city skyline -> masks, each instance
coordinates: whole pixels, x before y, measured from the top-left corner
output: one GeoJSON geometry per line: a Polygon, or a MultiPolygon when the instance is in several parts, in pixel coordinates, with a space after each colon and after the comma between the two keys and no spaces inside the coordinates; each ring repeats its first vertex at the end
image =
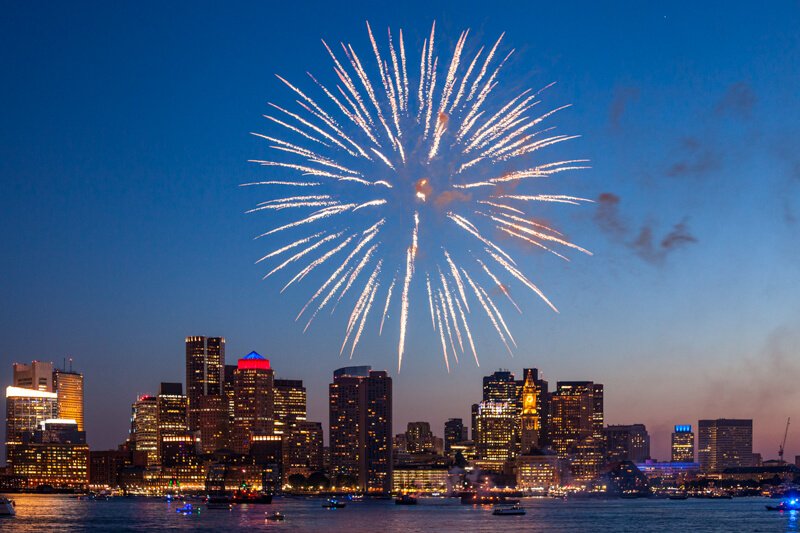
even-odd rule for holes
{"type": "MultiPolygon", "coordinates": [[[[699,460],[699,439],[697,431],[705,424],[721,421],[731,420],[735,422],[738,417],[729,413],[718,416],[695,420],[688,420],[678,415],[666,435],[662,435],[660,431],[656,431],[657,438],[653,438],[654,432],[646,421],[646,415],[634,421],[622,422],[609,422],[608,413],[604,406],[606,388],[601,384],[590,381],[578,381],[559,380],[550,382],[549,404],[545,411],[541,407],[542,403],[535,398],[541,398],[541,392],[537,392],[533,397],[532,403],[540,405],[535,411],[546,420],[548,410],[551,417],[559,417],[560,410],[554,406],[552,398],[558,396],[560,391],[567,390],[567,394],[574,394],[573,389],[599,392],[599,401],[589,399],[589,406],[595,401],[595,409],[599,409],[600,417],[595,419],[590,413],[589,418],[592,427],[588,431],[587,435],[599,439],[602,432],[604,441],[608,439],[611,432],[623,429],[640,427],[647,439],[646,448],[648,452],[640,457],[665,462],[674,461],[675,434],[682,431],[692,435],[690,446],[694,449],[695,460],[699,460]]],[[[286,411],[282,416],[289,416],[291,420],[318,420],[322,422],[309,422],[320,426],[324,435],[323,442],[326,446],[330,445],[330,427],[328,423],[331,406],[329,397],[324,395],[325,413],[317,418],[312,412],[307,399],[309,397],[303,377],[286,377],[273,368],[273,363],[255,351],[251,352],[237,360],[245,362],[245,368],[266,368],[270,380],[264,383],[270,390],[269,396],[280,397],[286,411]],[[292,404],[302,405],[300,419],[293,414],[292,404]]],[[[508,395],[516,395],[519,401],[527,404],[524,410],[521,404],[513,418],[518,418],[531,410],[525,397],[529,389],[522,386],[530,380],[531,385],[544,381],[546,391],[548,381],[541,369],[533,368],[533,373],[528,375],[529,368],[522,368],[523,372],[517,375],[512,369],[496,369],[491,374],[482,376],[481,380],[482,384],[478,389],[479,395],[475,400],[480,402],[480,398],[494,402],[498,397],[499,407],[508,395]]],[[[72,369],[73,362],[70,358],[70,370],[55,367],[51,362],[35,360],[31,363],[14,363],[13,395],[44,394],[52,396],[53,405],[57,403],[53,378],[65,372],[80,377],[80,382],[83,386],[85,374],[72,369]],[[29,391],[39,374],[44,377],[39,378],[39,390],[29,391]],[[19,382],[26,379],[23,389],[16,386],[19,382]],[[37,374],[37,364],[40,369],[37,374]]],[[[155,392],[137,394],[132,401],[135,414],[137,405],[143,401],[151,400],[155,410],[161,409],[154,403],[163,396],[167,398],[180,398],[177,410],[173,410],[167,405],[167,412],[181,413],[172,428],[176,435],[183,435],[190,427],[190,416],[191,410],[188,406],[188,389],[183,382],[167,382],[159,380],[155,392]]],[[[446,417],[439,425],[438,420],[421,415],[416,417],[410,416],[407,420],[393,421],[395,429],[419,423],[430,424],[431,434],[442,440],[446,432],[445,428],[448,420],[460,418],[469,436],[473,434],[475,417],[454,415],[446,417]]],[[[135,415],[129,418],[120,418],[127,431],[118,438],[106,435],[104,439],[98,439],[93,442],[91,438],[91,432],[86,432],[86,443],[94,450],[113,449],[122,442],[133,436],[135,415]],[[110,444],[100,444],[107,440],[110,444]]],[[[271,428],[264,431],[270,433],[286,433],[285,429],[281,430],[278,420],[278,404],[276,399],[269,402],[275,402],[275,415],[269,412],[264,419],[271,428]]],[[[188,335],[185,339],[185,352],[183,366],[186,369],[195,354],[190,348],[197,340],[205,337],[188,335]]],[[[356,371],[356,375],[365,375],[371,372],[370,366],[353,366],[337,368],[332,374],[335,382],[337,374],[346,371],[356,371]]],[[[758,454],[764,460],[773,460],[778,456],[777,452],[772,455],[770,451],[762,452],[753,443],[752,452],[758,454]]],[[[755,443],[757,421],[749,419],[749,441],[755,443]]],[[[59,399],[58,403],[62,411],[66,407],[72,414],[75,401],[59,399]]],[[[546,439],[554,449],[559,449],[558,441],[559,437],[551,434],[546,439]]],[[[790,438],[785,449],[785,457],[794,457],[790,438]]],[[[81,400],[81,409],[79,419],[83,420],[86,400],[82,395],[81,400]]],[[[538,430],[546,422],[537,422],[535,443],[542,437],[538,430]]],[[[227,340],[223,335],[219,337],[210,337],[224,346],[227,340]]],[[[523,447],[526,439],[522,431],[516,438],[523,447]]],[[[230,431],[232,436],[237,434],[232,421],[231,427],[225,426],[225,432],[230,431]]],[[[225,362],[223,349],[220,363],[222,367],[227,366],[236,367],[225,362]]],[[[231,381],[228,386],[231,390],[235,390],[235,382],[231,381]]],[[[200,435],[205,434],[201,424],[197,429],[200,435]]],[[[160,435],[153,437],[156,446],[160,440],[160,435]]],[[[493,403],[486,406],[491,410],[497,409],[493,403]]],[[[461,410],[469,412],[470,406],[466,405],[461,410]]],[[[214,450],[203,448],[207,454],[214,450]]],[[[204,397],[213,398],[216,393],[204,397]]],[[[394,394],[390,393],[390,405],[394,394]]],[[[58,417],[51,418],[66,418],[59,413],[58,417]]],[[[481,404],[472,404],[473,409],[481,404]]],[[[525,453],[521,447],[518,453],[525,453]]],[[[393,381],[389,373],[389,382],[393,381]]],[[[226,413],[227,409],[220,404],[226,413]]]]}
{"type": "MultiPolygon", "coordinates": [[[[470,419],[469,406],[481,399],[480,379],[498,368],[540,368],[548,381],[589,380],[604,384],[606,424],[647,424],[654,456],[667,460],[672,426],[725,417],[753,419],[754,450],[774,459],[789,415],[800,420],[795,382],[800,336],[797,233],[800,165],[793,144],[800,115],[794,88],[798,85],[798,10],[679,4],[667,6],[542,5],[525,9],[501,3],[488,12],[475,2],[453,11],[447,3],[413,2],[408,6],[378,7],[365,3],[348,11],[320,3],[312,18],[290,6],[215,7],[186,13],[175,6],[18,5],[0,22],[4,69],[14,81],[0,88],[8,108],[0,144],[0,222],[7,236],[0,286],[2,296],[0,370],[35,359],[57,363],[70,356],[85,377],[84,427],[92,448],[111,449],[126,433],[125,417],[138,394],[158,394],[159,382],[185,382],[184,336],[200,333],[226,336],[229,363],[255,350],[272,361],[280,378],[303,380],[308,393],[308,418],[328,424],[326,388],[332,370],[350,364],[388,370],[393,380],[395,425],[425,419],[440,437],[447,418],[470,419]],[[263,172],[246,161],[263,155],[263,146],[247,133],[263,130],[267,102],[281,87],[275,73],[302,80],[305,69],[331,74],[320,38],[370,49],[363,22],[368,18],[375,29],[400,25],[416,46],[426,37],[432,20],[449,40],[467,26],[484,41],[503,33],[518,50],[508,67],[525,87],[555,83],[546,104],[574,104],[559,120],[559,132],[582,134],[569,151],[591,159],[593,168],[558,183],[597,204],[553,215],[562,230],[596,254],[564,263],[532,252],[520,260],[560,308],[559,316],[519,291],[525,313],[506,316],[519,346],[511,359],[486,325],[474,330],[482,366],[466,358],[448,374],[424,315],[411,321],[403,371],[396,374],[396,331],[366,334],[352,360],[338,357],[343,318],[323,319],[306,335],[293,317],[308,295],[301,290],[280,296],[275,285],[259,281],[266,271],[252,264],[263,254],[251,238],[263,231],[263,221],[242,215],[254,199],[237,185],[261,178],[263,172]]],[[[787,457],[800,453],[800,435],[790,428],[787,457]]],[[[0,385],[11,385],[11,377],[2,371],[0,385]]]]}

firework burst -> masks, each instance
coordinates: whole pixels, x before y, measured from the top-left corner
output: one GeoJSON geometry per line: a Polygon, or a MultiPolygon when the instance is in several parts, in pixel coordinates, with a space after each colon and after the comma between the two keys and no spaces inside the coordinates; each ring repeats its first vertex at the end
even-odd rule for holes
{"type": "Polygon", "coordinates": [[[568,260],[556,247],[592,255],[550,226],[528,215],[536,203],[579,204],[590,200],[574,196],[524,193],[520,191],[535,180],[586,167],[586,160],[536,161],[540,150],[577,137],[557,134],[543,123],[567,105],[539,112],[541,91],[525,90],[504,101],[495,97],[500,71],[513,52],[501,53],[502,34],[492,46],[466,52],[468,30],[461,33],[451,56],[440,59],[435,47],[435,22],[419,53],[418,79],[409,81],[417,71],[416,56],[407,51],[402,30],[394,37],[390,29],[382,49],[367,23],[372,57],[360,56],[352,46],[341,42],[341,50],[322,42],[333,64],[334,80],[326,84],[309,74],[313,94],[278,76],[296,99],[291,108],[271,103],[266,117],[280,134],[253,133],[268,142],[274,157],[252,162],[272,168],[273,178],[243,185],[262,186],[278,192],[249,211],[298,212],[257,237],[274,239],[291,234],[257,262],[273,262],[264,278],[283,271],[296,270],[281,292],[312,274],[321,281],[295,319],[305,322],[304,332],[324,309],[335,310],[349,292],[355,301],[349,314],[340,353],[354,354],[371,312],[376,309],[376,329],[380,335],[392,310],[399,310],[398,371],[402,365],[412,308],[413,286],[423,287],[428,299],[421,297],[414,307],[428,312],[447,368],[466,352],[479,363],[469,319],[484,315],[510,354],[517,344],[493,295],[505,300],[518,312],[522,312],[501,277],[528,288],[557,313],[556,307],[518,266],[513,256],[496,242],[499,235],[524,246],[533,246],[568,260]]]}

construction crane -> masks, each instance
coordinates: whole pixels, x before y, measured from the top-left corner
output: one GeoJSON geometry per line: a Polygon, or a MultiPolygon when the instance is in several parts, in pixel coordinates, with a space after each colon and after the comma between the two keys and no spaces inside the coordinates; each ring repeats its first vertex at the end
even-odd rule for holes
{"type": "Polygon", "coordinates": [[[782,466],[784,463],[784,451],[787,438],[790,421],[790,416],[787,420],[784,437],[779,449],[778,456],[779,454],[779,464],[782,466]]]}

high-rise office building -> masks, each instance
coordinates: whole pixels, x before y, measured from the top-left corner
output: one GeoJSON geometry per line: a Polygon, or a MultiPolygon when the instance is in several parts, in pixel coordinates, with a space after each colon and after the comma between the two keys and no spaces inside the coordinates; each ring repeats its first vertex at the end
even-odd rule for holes
{"type": "Polygon", "coordinates": [[[281,434],[288,433],[294,426],[296,422],[302,421],[306,420],[306,407],[307,399],[306,390],[301,380],[274,379],[274,408],[275,434],[281,434]]]}
{"type": "Polygon", "coordinates": [[[234,378],[237,365],[231,365],[225,364],[223,371],[224,378],[223,381],[223,393],[226,399],[227,403],[229,418],[229,427],[233,427],[235,400],[235,395],[234,378]]]}
{"type": "Polygon", "coordinates": [[[517,384],[514,374],[507,370],[499,370],[488,376],[483,377],[483,401],[488,401],[503,402],[512,404],[516,404],[518,396],[517,384]]]}
{"type": "Polygon", "coordinates": [[[197,431],[199,427],[198,416],[199,402],[200,396],[211,395],[217,396],[223,393],[222,381],[225,356],[225,339],[221,337],[190,336],[185,338],[186,366],[186,390],[188,409],[188,422],[190,431],[197,431]]]}
{"type": "Polygon", "coordinates": [[[21,443],[25,433],[35,431],[43,421],[50,419],[56,419],[58,415],[57,395],[52,392],[9,386],[6,390],[6,454],[7,460],[10,464],[12,459],[9,452],[10,448],[21,443]]]}
{"type": "Polygon", "coordinates": [[[234,374],[234,420],[231,435],[231,448],[238,453],[246,453],[250,451],[251,440],[254,435],[273,435],[275,426],[274,421],[274,374],[268,359],[253,351],[244,357],[239,359],[234,374]]]}
{"type": "Polygon", "coordinates": [[[671,462],[677,462],[690,463],[694,462],[694,434],[691,425],[675,425],[671,438],[671,462]]]}
{"type": "Polygon", "coordinates": [[[643,463],[650,458],[650,438],[648,433],[644,424],[633,424],[631,425],[610,425],[604,428],[603,432],[606,452],[606,460],[610,463],[622,461],[630,461],[636,463],[643,463]]]}
{"type": "Polygon", "coordinates": [[[503,470],[507,463],[516,457],[516,445],[517,409],[514,403],[491,400],[480,402],[476,419],[478,440],[475,444],[480,468],[484,470],[499,472],[503,470]]]}
{"type": "Polygon", "coordinates": [[[700,420],[698,424],[698,461],[703,472],[718,472],[730,467],[752,466],[753,462],[752,444],[753,430],[751,419],[718,419],[714,420],[700,420]]]}
{"type": "Polygon", "coordinates": [[[49,392],[54,392],[52,380],[53,370],[53,364],[49,362],[34,361],[30,364],[13,363],[13,387],[49,392]]]}
{"type": "Polygon", "coordinates": [[[83,431],[79,431],[74,420],[52,419],[42,421],[35,430],[24,432],[21,443],[12,445],[9,449],[9,466],[13,475],[25,478],[28,488],[35,488],[45,485],[57,488],[78,489],[85,488],[88,484],[89,451],[83,431]]]}
{"type": "Polygon", "coordinates": [[[229,423],[227,399],[223,394],[200,396],[195,410],[197,425],[197,429],[194,433],[199,439],[201,453],[210,453],[227,447],[229,438],[229,423]]]}
{"type": "Polygon", "coordinates": [[[342,368],[335,371],[333,382],[329,385],[331,463],[334,473],[357,477],[360,489],[372,493],[387,493],[391,491],[392,477],[392,382],[386,371],[373,371],[367,366],[342,368]]]}
{"type": "Polygon", "coordinates": [[[148,395],[140,395],[132,405],[131,414],[130,440],[134,452],[142,452],[146,454],[146,462],[148,466],[154,465],[158,464],[158,451],[159,447],[158,432],[158,402],[156,396],[148,395]]]}
{"type": "Polygon", "coordinates": [[[565,458],[570,454],[579,442],[591,436],[597,443],[601,442],[603,437],[603,386],[589,381],[572,381],[570,382],[558,382],[557,387],[550,399],[550,436],[553,446],[560,457],[565,458]]]}
{"type": "Polygon", "coordinates": [[[284,473],[285,478],[293,474],[301,474],[307,476],[323,469],[323,435],[322,426],[320,422],[297,421],[288,435],[284,439],[285,444],[283,453],[284,473]]]}
{"type": "Polygon", "coordinates": [[[520,449],[522,454],[528,454],[533,450],[538,449],[540,445],[541,419],[540,409],[541,405],[539,398],[539,388],[535,380],[536,376],[534,368],[533,371],[525,372],[525,379],[521,391],[521,405],[519,426],[520,436],[520,449]]]}
{"type": "Polygon", "coordinates": [[[466,435],[466,429],[461,418],[450,418],[445,422],[444,429],[444,444],[445,452],[449,453],[453,444],[467,440],[466,435]]]}
{"type": "Polygon", "coordinates": [[[187,399],[183,392],[182,383],[161,383],[159,393],[157,399],[158,456],[160,462],[163,458],[164,444],[169,438],[179,435],[184,435],[188,429],[187,422],[187,399]]]}
{"type": "Polygon", "coordinates": [[[408,422],[407,429],[405,434],[406,438],[406,446],[408,453],[433,453],[435,445],[434,440],[434,436],[431,430],[429,422],[408,422]]]}
{"type": "Polygon", "coordinates": [[[470,417],[471,425],[471,440],[476,443],[478,439],[477,428],[477,419],[479,408],[479,404],[472,404],[470,409],[471,413],[470,412],[471,419],[470,417]]]}
{"type": "Polygon", "coordinates": [[[69,370],[57,369],[53,371],[52,378],[53,390],[57,393],[58,401],[59,417],[63,419],[68,419],[75,420],[79,431],[84,431],[84,380],[82,374],[69,370]]]}

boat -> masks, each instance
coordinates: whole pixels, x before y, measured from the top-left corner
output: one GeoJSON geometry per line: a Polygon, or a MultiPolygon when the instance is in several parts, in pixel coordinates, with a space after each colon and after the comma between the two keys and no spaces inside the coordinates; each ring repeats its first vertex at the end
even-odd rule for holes
{"type": "Polygon", "coordinates": [[[199,511],[199,509],[194,508],[191,503],[185,503],[183,506],[176,509],[176,512],[182,514],[187,515],[192,514],[196,511],[199,511]]]}
{"type": "Polygon", "coordinates": [[[16,503],[12,500],[4,497],[0,497],[0,516],[12,516],[16,515],[15,504],[16,503]]]}
{"type": "Polygon", "coordinates": [[[776,511],[796,511],[800,510],[800,502],[798,499],[782,500],[778,505],[773,506],[769,505],[765,505],[767,510],[776,511]]]}
{"type": "Polygon", "coordinates": [[[416,497],[406,494],[404,494],[395,499],[395,505],[415,505],[418,503],[418,499],[416,497]]]}
{"type": "Polygon", "coordinates": [[[252,491],[235,491],[232,496],[234,503],[241,504],[247,503],[248,504],[271,504],[273,497],[271,493],[252,491]]]}
{"type": "Polygon", "coordinates": [[[525,509],[517,504],[512,505],[498,505],[494,507],[492,514],[500,516],[525,515],[526,513],[525,509]]]}
{"type": "Polygon", "coordinates": [[[346,504],[335,499],[330,499],[325,502],[322,505],[323,508],[332,509],[338,509],[346,507],[346,504]]]}
{"type": "Polygon", "coordinates": [[[518,504],[520,500],[506,498],[505,496],[490,494],[481,494],[474,492],[462,492],[460,495],[460,500],[462,504],[471,505],[482,505],[505,504],[518,504]]]}
{"type": "Polygon", "coordinates": [[[212,510],[217,509],[228,510],[232,509],[234,504],[233,500],[229,497],[225,496],[208,496],[205,501],[206,509],[212,510]]]}
{"type": "Polygon", "coordinates": [[[684,500],[688,499],[688,494],[685,492],[676,492],[668,495],[668,499],[673,500],[684,500]]]}
{"type": "Polygon", "coordinates": [[[284,521],[286,516],[282,513],[278,511],[275,512],[269,513],[265,513],[265,518],[266,520],[275,521],[284,521]]]}

